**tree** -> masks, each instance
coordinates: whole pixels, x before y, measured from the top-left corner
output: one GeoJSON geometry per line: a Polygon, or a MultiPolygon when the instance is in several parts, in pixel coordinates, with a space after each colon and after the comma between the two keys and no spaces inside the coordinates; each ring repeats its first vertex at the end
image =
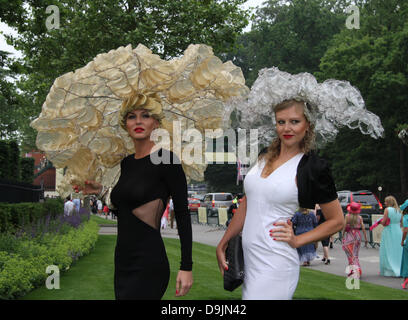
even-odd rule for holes
{"type": "MultiPolygon", "coordinates": [[[[252,18],[252,31],[239,36],[237,48],[226,56],[226,59],[232,60],[234,64],[241,67],[245,77],[247,86],[251,86],[257,77],[260,69],[267,67],[277,66],[282,70],[293,73],[304,72],[314,72],[319,70],[320,59],[324,54],[329,45],[329,42],[335,34],[339,32],[346,19],[345,10],[348,1],[306,0],[292,0],[288,1],[274,0],[269,0],[264,7],[260,8],[252,18]]],[[[224,166],[218,169],[210,165],[206,172],[206,179],[213,187],[217,186],[226,190],[227,186],[222,185],[228,180],[232,184],[229,188],[241,189],[243,186],[236,187],[236,166],[224,166]]],[[[234,112],[232,116],[232,127],[236,128],[240,123],[239,115],[234,112]]]]}
{"type": "Polygon", "coordinates": [[[8,59],[9,53],[4,51],[0,51],[0,140],[9,140],[16,139],[18,135],[17,131],[18,127],[18,94],[16,90],[15,84],[6,78],[13,79],[13,74],[10,70],[5,67],[7,59],[8,59]]]}
{"type": "Polygon", "coordinates": [[[405,188],[404,187],[406,180],[407,182],[408,168],[408,158],[407,154],[408,138],[408,123],[403,123],[405,124],[401,124],[396,128],[395,132],[399,139],[401,139],[399,145],[400,143],[400,176],[402,189],[402,193],[405,195],[407,193],[407,189],[405,188]]]}
{"type": "Polygon", "coordinates": [[[205,172],[205,180],[208,185],[208,192],[228,192],[235,193],[242,192],[242,185],[236,185],[237,169],[237,164],[209,164],[205,172]]]}
{"type": "Polygon", "coordinates": [[[234,63],[242,68],[249,87],[254,82],[258,75],[258,71],[263,68],[275,66],[284,71],[292,73],[307,72],[312,73],[319,70],[320,59],[324,54],[329,45],[330,41],[335,34],[339,33],[346,20],[345,10],[349,1],[317,0],[292,0],[288,1],[276,0],[269,0],[264,7],[258,9],[252,19],[253,23],[251,31],[242,35],[238,39],[238,47],[229,57],[234,63]]]}
{"type": "Polygon", "coordinates": [[[352,84],[359,88],[365,100],[367,109],[378,115],[381,119],[385,132],[384,139],[374,140],[367,137],[363,137],[354,130],[343,130],[338,136],[335,142],[324,151],[325,155],[332,159],[335,178],[345,189],[349,186],[358,186],[375,190],[380,184],[387,193],[404,193],[403,198],[407,190],[406,174],[407,164],[404,160],[404,151],[395,131],[399,124],[407,123],[408,115],[406,111],[408,107],[408,39],[408,2],[400,0],[369,0],[356,2],[360,9],[360,29],[343,29],[341,33],[335,36],[331,45],[322,59],[320,66],[321,71],[316,74],[321,81],[330,78],[347,80],[352,84]]]}
{"type": "Polygon", "coordinates": [[[189,0],[179,1],[157,0],[122,0],[118,1],[100,0],[52,0],[22,0],[15,2],[2,3],[2,20],[18,30],[19,37],[8,36],[8,42],[23,53],[24,58],[11,64],[10,67],[23,76],[18,84],[23,94],[23,105],[27,118],[23,131],[25,136],[24,140],[34,144],[35,132],[27,125],[33,118],[37,117],[48,92],[55,78],[85,65],[94,58],[97,54],[130,44],[136,47],[140,42],[165,58],[178,56],[192,43],[204,43],[213,47],[216,54],[229,51],[234,45],[236,37],[247,24],[247,13],[238,7],[246,0],[207,0],[203,1],[189,0]],[[47,30],[46,21],[53,15],[59,18],[59,28],[47,30]],[[47,14],[46,9],[51,4],[58,8],[59,16],[56,11],[47,14]]]}

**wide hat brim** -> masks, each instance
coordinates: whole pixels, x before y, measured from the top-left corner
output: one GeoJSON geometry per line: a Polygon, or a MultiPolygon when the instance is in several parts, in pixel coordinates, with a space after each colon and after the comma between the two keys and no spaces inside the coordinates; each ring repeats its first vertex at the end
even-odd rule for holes
{"type": "Polygon", "coordinates": [[[361,211],[361,205],[357,203],[352,203],[347,206],[347,211],[352,214],[359,214],[361,211]]]}

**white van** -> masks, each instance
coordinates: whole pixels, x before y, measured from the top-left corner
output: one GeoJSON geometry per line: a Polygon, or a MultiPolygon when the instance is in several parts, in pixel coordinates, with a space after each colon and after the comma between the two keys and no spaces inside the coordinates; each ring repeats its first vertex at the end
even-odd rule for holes
{"type": "Polygon", "coordinates": [[[217,211],[216,209],[221,208],[226,208],[228,209],[232,204],[233,199],[233,195],[230,193],[207,193],[204,197],[201,206],[207,208],[207,210],[214,209],[216,210],[213,211],[217,211]]]}

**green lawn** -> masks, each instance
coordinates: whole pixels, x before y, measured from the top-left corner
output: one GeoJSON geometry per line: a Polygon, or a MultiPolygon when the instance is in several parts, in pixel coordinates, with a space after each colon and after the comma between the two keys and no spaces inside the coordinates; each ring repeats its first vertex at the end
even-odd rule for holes
{"type": "Polygon", "coordinates": [[[93,251],[88,256],[82,257],[66,272],[62,273],[60,279],[60,289],[48,290],[45,285],[31,292],[21,299],[38,300],[109,300],[114,299],[113,282],[113,270],[114,248],[116,240],[116,235],[100,235],[93,251]]]}
{"type": "Polygon", "coordinates": [[[117,220],[114,220],[106,219],[103,217],[98,216],[94,214],[91,214],[90,219],[98,223],[98,224],[107,225],[117,225],[117,220]]]}
{"type": "MultiPolygon", "coordinates": [[[[113,284],[113,257],[116,235],[100,235],[94,251],[88,256],[82,258],[66,272],[61,275],[60,290],[49,290],[44,287],[35,290],[27,295],[22,299],[39,300],[58,300],[62,299],[83,300],[98,300],[103,299],[107,300],[114,299],[113,284]]],[[[348,290],[345,285],[346,278],[310,269],[302,268],[299,283],[293,299],[344,300],[385,300],[408,299],[408,294],[403,291],[360,281],[360,290],[348,290]]],[[[219,272],[215,256],[215,248],[207,245],[193,243],[193,254],[194,266],[193,270],[194,284],[188,295],[177,299],[200,300],[241,299],[241,287],[231,293],[223,289],[222,278],[219,272]]],[[[175,281],[180,259],[179,239],[164,239],[171,269],[171,276],[168,289],[163,298],[166,300],[175,299],[175,281]]]]}

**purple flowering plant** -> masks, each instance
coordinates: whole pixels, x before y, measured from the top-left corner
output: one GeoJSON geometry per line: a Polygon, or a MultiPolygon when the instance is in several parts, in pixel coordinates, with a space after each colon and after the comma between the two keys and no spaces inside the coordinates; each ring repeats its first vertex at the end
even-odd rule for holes
{"type": "Polygon", "coordinates": [[[28,237],[32,239],[36,238],[41,240],[45,234],[54,233],[60,233],[65,234],[72,228],[78,229],[84,222],[89,221],[90,217],[90,211],[85,208],[81,208],[78,212],[75,210],[72,215],[66,216],[62,213],[57,215],[53,214],[47,214],[43,219],[39,219],[35,222],[28,223],[24,223],[19,227],[15,233],[16,238],[28,237]]]}

